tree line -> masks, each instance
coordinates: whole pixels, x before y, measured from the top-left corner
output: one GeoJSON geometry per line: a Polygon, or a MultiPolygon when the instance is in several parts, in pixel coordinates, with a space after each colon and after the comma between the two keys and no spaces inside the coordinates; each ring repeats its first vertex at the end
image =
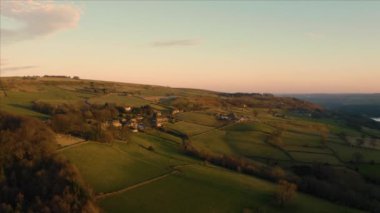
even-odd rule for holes
{"type": "Polygon", "coordinates": [[[290,166],[284,169],[274,162],[272,165],[258,164],[239,157],[211,153],[203,150],[198,149],[192,145],[190,140],[186,138],[186,142],[182,144],[184,153],[188,155],[228,169],[255,176],[275,183],[279,183],[280,190],[276,192],[275,197],[277,202],[282,205],[290,200],[294,195],[294,191],[297,189],[302,192],[310,194],[339,204],[372,212],[380,212],[380,186],[367,181],[358,173],[352,170],[342,167],[338,168],[325,164],[302,165],[300,166],[296,165],[290,166]]]}

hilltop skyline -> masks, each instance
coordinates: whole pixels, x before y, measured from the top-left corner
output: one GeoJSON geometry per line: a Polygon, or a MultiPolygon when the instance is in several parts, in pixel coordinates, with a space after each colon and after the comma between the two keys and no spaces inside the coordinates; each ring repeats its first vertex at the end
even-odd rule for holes
{"type": "Polygon", "coordinates": [[[29,75],[76,75],[80,78],[203,89],[230,92],[310,93],[373,93],[380,92],[380,62],[377,57],[380,52],[380,2],[369,1],[359,2],[297,2],[259,1],[219,2],[215,1],[199,2],[173,2],[169,1],[151,2],[112,1],[21,1],[1,0],[1,52],[0,59],[2,76],[29,75]]]}

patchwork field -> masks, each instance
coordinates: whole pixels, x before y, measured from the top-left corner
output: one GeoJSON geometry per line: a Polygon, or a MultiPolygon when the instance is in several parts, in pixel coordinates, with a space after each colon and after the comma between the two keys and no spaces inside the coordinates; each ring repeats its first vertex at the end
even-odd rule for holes
{"type": "Polygon", "coordinates": [[[77,166],[85,180],[92,186],[97,193],[111,192],[146,179],[162,174],[168,171],[170,166],[174,164],[171,159],[167,159],[157,155],[152,155],[143,152],[150,152],[133,145],[124,144],[118,143],[111,146],[95,143],[87,143],[82,145],[67,149],[61,152],[73,163],[77,166]],[[128,147],[128,152],[125,152],[126,147],[128,147]]]}
{"type": "MultiPolygon", "coordinates": [[[[105,212],[358,212],[353,208],[340,206],[332,202],[345,203],[335,197],[324,200],[298,192],[295,199],[283,206],[276,204],[274,200],[274,193],[278,188],[277,179],[270,179],[261,174],[247,172],[241,168],[245,163],[253,167],[259,165],[267,171],[274,173],[274,168],[281,167],[279,178],[286,178],[287,174],[295,175],[294,167],[299,166],[306,177],[303,181],[312,181],[299,186],[312,186],[322,179],[325,170],[318,171],[311,179],[309,172],[313,169],[328,165],[332,168],[344,169],[369,180],[380,180],[380,160],[380,131],[369,127],[353,128],[341,121],[330,118],[316,118],[303,111],[292,113],[289,109],[276,108],[279,101],[271,96],[261,95],[250,95],[242,98],[238,95],[232,98],[215,92],[192,89],[179,89],[166,87],[97,81],[77,80],[63,80],[51,78],[41,78],[35,81],[16,78],[5,81],[9,85],[15,84],[8,91],[9,97],[1,96],[0,106],[2,111],[41,118],[50,126],[49,116],[32,110],[32,101],[39,101],[58,104],[64,103],[74,105],[79,103],[94,104],[112,103],[123,106],[138,107],[148,105],[155,109],[144,115],[141,121],[145,128],[135,134],[125,122],[123,127],[112,126],[104,127],[104,123],[131,119],[132,115],[101,118],[95,127],[89,124],[96,119],[96,113],[88,112],[79,115],[87,124],[79,123],[75,133],[57,132],[58,154],[63,156],[76,166],[84,180],[94,191],[96,201],[105,212]],[[170,105],[179,97],[191,101],[198,100],[200,103],[191,103],[189,109],[183,109],[173,117],[167,116],[170,122],[164,123],[162,128],[155,127],[151,116],[157,111],[162,111],[163,116],[179,106],[188,107],[185,102],[175,106],[170,105]],[[113,135],[113,139],[102,143],[97,139],[87,141],[87,134],[75,134],[81,131],[82,127],[101,132],[107,130],[113,135]],[[249,119],[242,122],[237,119],[218,120],[215,115],[219,113],[228,114],[232,112],[239,118],[249,119]],[[241,164],[228,170],[215,165],[226,166],[228,158],[233,159],[241,164]],[[188,153],[186,145],[190,145],[199,153],[188,153]],[[210,157],[217,156],[222,163],[216,164],[210,157]],[[117,135],[125,130],[125,138],[117,135]],[[248,107],[244,104],[247,99],[252,106],[248,107]],[[75,137],[68,134],[79,135],[84,138],[75,137]],[[200,155],[205,153],[206,157],[200,155]]],[[[330,186],[322,182],[321,190],[329,190],[330,186]]],[[[340,194],[343,187],[327,195],[340,194]]],[[[296,178],[304,178],[300,175],[296,178]]]]}
{"type": "Polygon", "coordinates": [[[190,136],[203,133],[209,131],[213,129],[213,127],[210,127],[188,122],[182,121],[181,121],[174,123],[175,124],[169,123],[167,124],[166,127],[173,130],[178,131],[190,136]]]}
{"type": "Polygon", "coordinates": [[[36,92],[35,91],[31,92],[17,91],[9,91],[8,94],[9,94],[7,98],[1,98],[0,105],[1,109],[7,111],[19,114],[37,117],[42,118],[47,118],[47,116],[41,113],[36,112],[31,109],[32,101],[40,101],[56,103],[58,102],[63,103],[74,103],[80,100],[87,95],[79,93],[54,87],[46,86],[47,87],[40,88],[40,90],[36,92]]]}
{"type": "Polygon", "coordinates": [[[90,103],[102,104],[109,103],[114,103],[123,105],[134,106],[136,107],[150,104],[152,102],[147,101],[142,98],[134,96],[124,96],[117,94],[109,94],[107,95],[99,96],[91,98],[89,100],[90,103]]]}
{"type": "Polygon", "coordinates": [[[327,163],[333,165],[338,165],[342,164],[335,156],[327,154],[305,153],[307,152],[289,152],[292,157],[297,161],[301,162],[314,163],[327,163]]]}
{"type": "Polygon", "coordinates": [[[188,122],[202,125],[207,126],[215,127],[222,126],[224,122],[218,121],[215,116],[216,115],[212,115],[200,112],[182,112],[184,113],[179,113],[176,117],[177,119],[188,122]]]}
{"type": "Polygon", "coordinates": [[[180,168],[178,173],[157,181],[112,197],[99,201],[101,207],[110,212],[217,212],[254,212],[258,211],[273,212],[292,212],[296,211],[301,212],[355,212],[357,211],[334,205],[325,201],[308,196],[299,193],[294,201],[289,206],[280,209],[272,206],[273,200],[272,195],[276,189],[273,184],[255,178],[227,171],[223,169],[198,165],[193,165],[180,168]],[[313,204],[313,208],[309,207],[313,204]]]}
{"type": "Polygon", "coordinates": [[[361,159],[359,159],[360,161],[367,162],[373,162],[380,163],[380,151],[372,149],[356,147],[352,147],[347,145],[343,145],[331,143],[327,145],[337,153],[337,154],[343,161],[348,162],[352,160],[354,160],[354,156],[356,153],[360,153],[361,159]]]}

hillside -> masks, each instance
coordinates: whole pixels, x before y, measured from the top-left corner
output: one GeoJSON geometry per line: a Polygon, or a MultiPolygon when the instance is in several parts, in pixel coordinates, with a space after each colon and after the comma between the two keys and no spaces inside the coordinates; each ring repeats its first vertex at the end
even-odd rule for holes
{"type": "Polygon", "coordinates": [[[54,131],[57,142],[55,154],[69,160],[78,170],[85,183],[93,190],[96,203],[106,212],[298,212],[380,212],[380,124],[366,118],[349,116],[344,112],[332,112],[316,104],[294,98],[278,97],[269,94],[221,93],[213,91],[66,78],[62,77],[10,77],[1,79],[6,92],[0,95],[0,108],[2,112],[29,117],[41,120],[54,131]],[[286,186],[279,183],[294,183],[299,190],[284,203],[278,203],[278,196],[286,186]]]}
{"type": "Polygon", "coordinates": [[[369,117],[380,117],[380,93],[375,93],[373,94],[287,94],[287,96],[295,97],[300,99],[310,101],[318,104],[332,110],[337,110],[346,112],[352,114],[360,114],[369,117]]]}

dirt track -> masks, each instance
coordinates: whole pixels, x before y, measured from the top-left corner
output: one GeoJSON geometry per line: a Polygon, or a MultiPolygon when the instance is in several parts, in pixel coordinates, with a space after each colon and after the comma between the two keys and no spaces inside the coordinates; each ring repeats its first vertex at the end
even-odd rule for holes
{"type": "Polygon", "coordinates": [[[170,175],[177,173],[179,173],[179,172],[178,168],[188,166],[192,164],[182,164],[184,165],[180,165],[174,166],[172,170],[162,175],[149,179],[144,181],[127,187],[119,190],[107,193],[101,194],[96,195],[95,199],[98,200],[113,196],[119,194],[123,193],[136,188],[152,183],[167,177],[170,175]]]}

